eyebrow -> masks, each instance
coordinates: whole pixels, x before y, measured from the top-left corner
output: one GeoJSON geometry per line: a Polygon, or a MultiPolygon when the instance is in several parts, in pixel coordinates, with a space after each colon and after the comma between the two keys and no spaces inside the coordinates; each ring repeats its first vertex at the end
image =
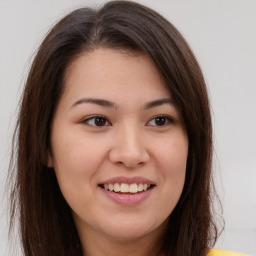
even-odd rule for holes
{"type": "MultiPolygon", "coordinates": [[[[87,103],[95,104],[101,106],[106,107],[113,108],[117,109],[118,107],[115,103],[107,100],[95,98],[81,98],[72,105],[72,107],[82,104],[87,103]]],[[[174,103],[172,99],[170,98],[162,98],[146,103],[143,107],[143,109],[146,110],[159,106],[166,104],[170,104],[173,105],[174,103]]]]}
{"type": "Polygon", "coordinates": [[[144,105],[144,109],[146,110],[159,106],[166,104],[170,104],[173,105],[174,103],[173,99],[169,98],[162,98],[160,99],[159,99],[149,102],[144,105]]]}
{"type": "Polygon", "coordinates": [[[81,99],[80,99],[73,104],[72,107],[85,103],[90,103],[105,107],[116,108],[117,108],[116,104],[110,101],[102,99],[92,98],[83,98],[81,99]]]}

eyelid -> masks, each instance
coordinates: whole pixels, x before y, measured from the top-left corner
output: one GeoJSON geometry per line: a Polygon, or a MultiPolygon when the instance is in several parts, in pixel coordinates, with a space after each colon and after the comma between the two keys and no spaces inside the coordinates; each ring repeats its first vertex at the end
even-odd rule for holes
{"type": "Polygon", "coordinates": [[[89,115],[91,116],[87,116],[87,117],[82,119],[81,122],[82,123],[89,126],[94,127],[104,127],[112,125],[108,119],[108,118],[103,115],[89,115]],[[105,119],[108,124],[106,125],[99,126],[90,124],[88,123],[91,119],[92,120],[96,118],[101,118],[105,119]]]}
{"type": "MultiPolygon", "coordinates": [[[[111,126],[112,125],[108,118],[103,115],[99,115],[95,114],[97,115],[91,115],[86,117],[81,120],[81,123],[92,127],[96,127],[98,128],[102,127],[111,126]],[[105,119],[107,124],[102,125],[94,125],[89,123],[90,120],[97,119],[95,118],[100,118],[105,119]]],[[[159,114],[150,118],[150,119],[146,124],[146,126],[153,126],[161,128],[161,127],[165,127],[169,124],[173,123],[174,122],[174,118],[171,116],[164,114],[159,114]],[[167,122],[163,125],[150,125],[149,123],[155,119],[157,119],[158,118],[165,118],[167,122]]]]}
{"type": "Polygon", "coordinates": [[[174,118],[171,116],[164,114],[159,114],[161,115],[156,115],[151,118],[146,124],[146,126],[155,126],[160,128],[165,127],[169,124],[174,123],[174,118]],[[168,123],[161,126],[153,125],[148,125],[148,123],[157,118],[166,118],[168,122],[168,123]]]}

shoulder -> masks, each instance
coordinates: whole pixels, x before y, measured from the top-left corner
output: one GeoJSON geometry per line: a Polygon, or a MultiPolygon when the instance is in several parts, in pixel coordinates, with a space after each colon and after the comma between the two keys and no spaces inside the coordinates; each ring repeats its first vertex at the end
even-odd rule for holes
{"type": "Polygon", "coordinates": [[[211,249],[208,255],[206,256],[249,256],[251,255],[240,253],[235,252],[219,249],[211,249]]]}

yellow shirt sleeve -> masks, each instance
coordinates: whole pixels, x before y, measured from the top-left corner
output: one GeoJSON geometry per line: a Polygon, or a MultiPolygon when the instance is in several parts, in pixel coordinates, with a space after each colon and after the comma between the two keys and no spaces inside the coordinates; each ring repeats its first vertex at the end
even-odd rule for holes
{"type": "Polygon", "coordinates": [[[208,255],[209,256],[248,256],[250,255],[246,254],[234,252],[229,251],[220,249],[211,249],[208,255]]]}

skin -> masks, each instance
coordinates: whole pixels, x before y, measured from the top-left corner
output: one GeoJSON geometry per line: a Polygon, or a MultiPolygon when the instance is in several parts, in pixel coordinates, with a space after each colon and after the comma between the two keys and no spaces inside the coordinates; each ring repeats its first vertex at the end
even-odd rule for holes
{"type": "Polygon", "coordinates": [[[54,168],[61,191],[71,208],[81,241],[84,253],[89,256],[124,255],[158,255],[169,216],[175,207],[180,197],[184,185],[188,148],[188,140],[185,128],[178,110],[173,103],[171,94],[151,59],[147,55],[140,52],[126,52],[103,48],[97,48],[78,57],[71,63],[66,72],[65,87],[54,116],[51,133],[51,152],[47,165],[54,168]],[[132,177],[137,176],[150,179],[155,185],[148,197],[140,203],[132,205],[122,205],[111,200],[98,185],[103,181],[118,176],[132,177]],[[88,98],[109,101],[108,105],[93,101],[88,102],[88,98]],[[169,99],[161,104],[147,104],[160,99],[169,99]],[[103,116],[100,127],[95,120],[94,116],[103,116]],[[166,116],[159,121],[155,116],[166,116]]]}

